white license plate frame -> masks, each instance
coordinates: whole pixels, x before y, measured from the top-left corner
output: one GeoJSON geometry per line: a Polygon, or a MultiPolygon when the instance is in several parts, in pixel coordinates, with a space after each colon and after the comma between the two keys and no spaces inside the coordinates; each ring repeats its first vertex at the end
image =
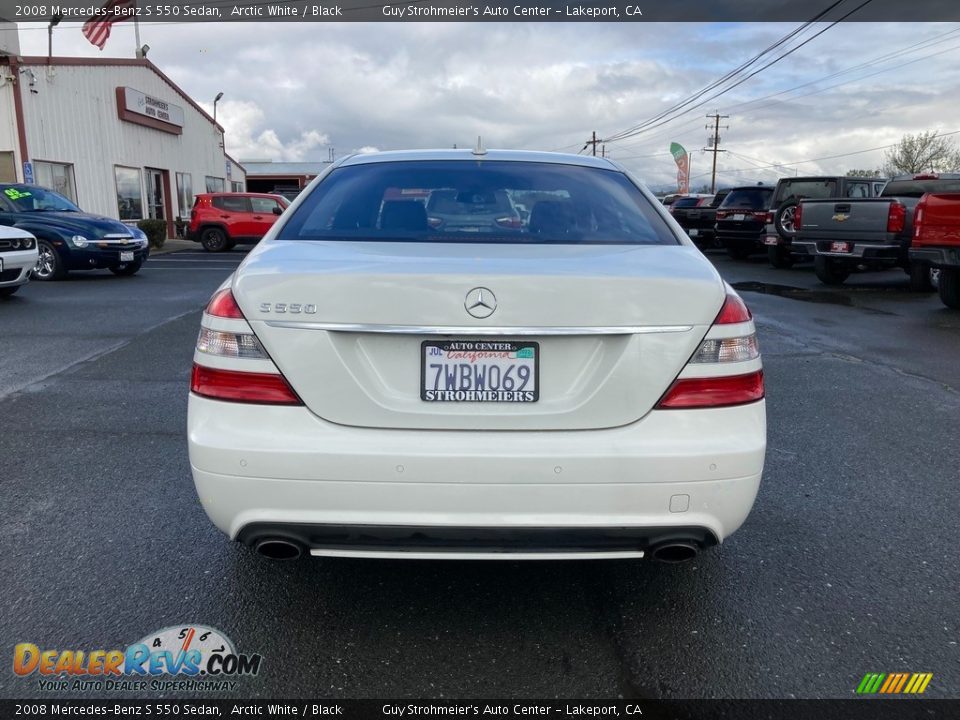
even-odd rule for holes
{"type": "MultiPolygon", "coordinates": [[[[492,339],[439,339],[422,341],[420,348],[420,397],[422,401],[434,403],[460,403],[527,404],[539,402],[540,393],[540,346],[537,341],[492,339]],[[516,354],[522,352],[530,356],[510,358],[489,358],[490,363],[485,364],[483,388],[459,386],[467,379],[468,374],[460,374],[458,387],[451,389],[446,382],[442,389],[439,384],[446,376],[446,367],[435,368],[452,364],[448,362],[430,363],[429,359],[446,360],[459,360],[456,366],[469,365],[476,367],[477,354],[500,353],[516,354]],[[525,381],[521,378],[519,368],[515,374],[501,369],[503,365],[531,368],[525,381]],[[492,366],[498,369],[496,383],[489,370],[492,366]],[[464,357],[449,357],[449,353],[463,353],[464,357]],[[430,354],[429,348],[436,348],[440,354],[430,354]],[[530,379],[534,384],[530,390],[530,379]],[[510,360],[520,360],[511,364],[510,360]]],[[[478,377],[476,372],[469,378],[471,385],[477,384],[478,377]]]]}

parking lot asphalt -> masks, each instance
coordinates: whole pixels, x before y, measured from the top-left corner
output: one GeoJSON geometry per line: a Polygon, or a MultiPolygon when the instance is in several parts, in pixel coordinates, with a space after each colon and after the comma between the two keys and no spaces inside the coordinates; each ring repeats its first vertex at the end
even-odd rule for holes
{"type": "Polygon", "coordinates": [[[642,561],[528,563],[313,560],[283,564],[267,562],[229,541],[210,524],[196,500],[188,465],[185,436],[186,391],[201,306],[243,256],[239,250],[222,255],[182,252],[154,257],[134,279],[79,272],[62,283],[34,283],[0,306],[0,504],[0,649],[7,659],[0,678],[1,697],[66,697],[40,690],[36,678],[16,678],[9,669],[15,643],[32,642],[44,648],[117,649],[166,626],[197,622],[221,629],[244,652],[264,655],[260,675],[241,680],[233,695],[268,697],[850,697],[865,672],[933,672],[928,697],[960,697],[960,560],[955,546],[960,489],[960,315],[944,309],[934,295],[910,294],[901,272],[854,276],[843,289],[823,289],[808,267],[776,272],[761,262],[738,263],[712,255],[724,278],[739,288],[757,318],[768,386],[769,450],[759,498],[745,525],[721,547],[677,567],[642,561]]]}

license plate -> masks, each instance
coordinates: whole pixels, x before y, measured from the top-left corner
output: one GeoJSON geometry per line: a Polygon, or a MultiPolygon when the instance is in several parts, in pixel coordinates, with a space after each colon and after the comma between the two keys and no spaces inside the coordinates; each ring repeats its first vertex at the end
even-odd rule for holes
{"type": "Polygon", "coordinates": [[[475,402],[530,403],[539,400],[539,345],[535,342],[515,342],[495,340],[453,340],[449,341],[423,341],[421,348],[421,400],[428,402],[475,402]]]}
{"type": "Polygon", "coordinates": [[[733,221],[741,221],[741,222],[745,220],[745,214],[735,214],[731,217],[733,221]]]}
{"type": "Polygon", "coordinates": [[[830,252],[837,253],[850,253],[852,249],[851,243],[847,242],[832,242],[830,246],[830,252]]]}
{"type": "Polygon", "coordinates": [[[130,251],[120,251],[120,262],[130,262],[134,260],[134,252],[130,251]]]}
{"type": "Polygon", "coordinates": [[[779,244],[779,236],[765,236],[764,240],[764,244],[768,246],[775,246],[779,244]]]}
{"type": "Polygon", "coordinates": [[[688,232],[689,237],[693,238],[699,236],[699,230],[697,229],[689,229],[688,232]]]}

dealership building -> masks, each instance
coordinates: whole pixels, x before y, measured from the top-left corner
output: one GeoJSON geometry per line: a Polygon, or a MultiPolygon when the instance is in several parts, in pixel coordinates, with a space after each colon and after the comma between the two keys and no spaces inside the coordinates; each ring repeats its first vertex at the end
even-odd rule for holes
{"type": "Polygon", "coordinates": [[[245,169],[224,152],[223,128],[165,74],[146,58],[112,58],[20,57],[16,31],[0,27],[0,182],[21,182],[51,187],[76,202],[84,210],[130,222],[148,218],[165,219],[171,237],[176,219],[189,217],[195,193],[246,190],[245,169]]]}

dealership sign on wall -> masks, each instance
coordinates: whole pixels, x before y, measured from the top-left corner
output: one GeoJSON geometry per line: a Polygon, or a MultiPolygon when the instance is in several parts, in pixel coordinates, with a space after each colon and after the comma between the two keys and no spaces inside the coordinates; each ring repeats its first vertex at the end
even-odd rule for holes
{"type": "Polygon", "coordinates": [[[117,93],[118,113],[121,119],[175,134],[181,134],[184,123],[184,112],[182,107],[148,95],[131,87],[117,87],[117,93]]]}

